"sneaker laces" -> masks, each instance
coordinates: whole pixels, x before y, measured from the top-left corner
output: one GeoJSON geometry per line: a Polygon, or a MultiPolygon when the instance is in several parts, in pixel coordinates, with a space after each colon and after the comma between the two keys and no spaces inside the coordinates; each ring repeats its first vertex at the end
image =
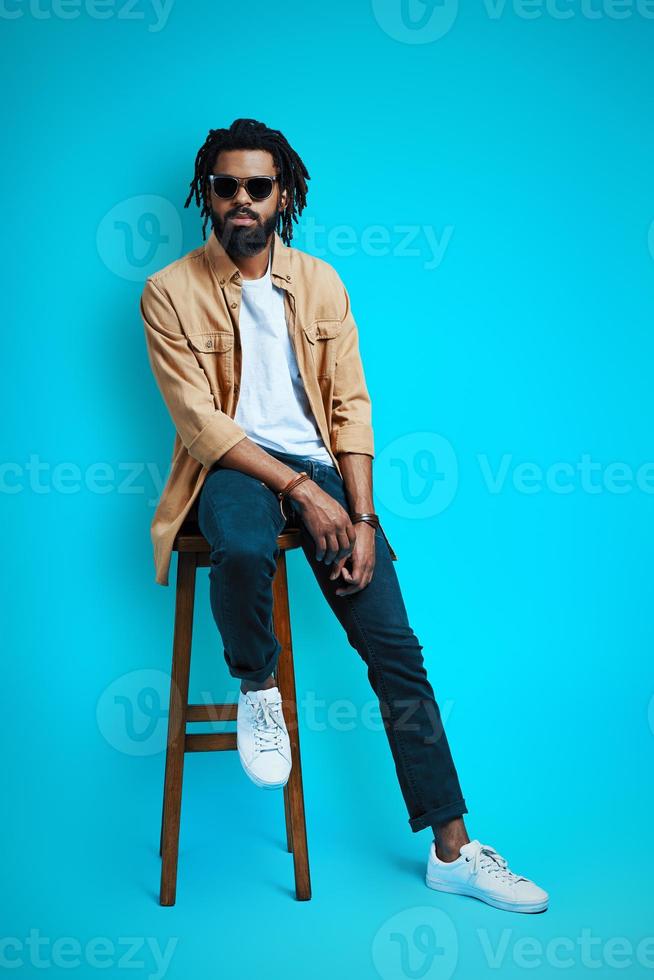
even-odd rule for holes
{"type": "Polygon", "coordinates": [[[509,869],[507,860],[503,857],[493,848],[487,845],[479,844],[474,850],[474,856],[467,859],[472,861],[472,874],[476,875],[482,870],[503,883],[514,884],[521,880],[528,880],[514,873],[509,869]]]}
{"type": "Polygon", "coordinates": [[[280,718],[281,710],[281,704],[272,704],[265,700],[255,700],[249,699],[254,715],[253,733],[256,747],[258,751],[268,751],[282,748],[282,736],[283,726],[280,718]]]}

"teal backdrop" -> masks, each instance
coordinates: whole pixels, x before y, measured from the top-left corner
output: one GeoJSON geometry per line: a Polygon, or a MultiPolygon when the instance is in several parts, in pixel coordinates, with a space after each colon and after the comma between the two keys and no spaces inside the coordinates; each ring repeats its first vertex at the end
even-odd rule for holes
{"type": "MultiPolygon", "coordinates": [[[[134,0],[5,0],[0,16],[3,44],[4,410],[2,469],[4,624],[0,964],[6,975],[171,978],[427,978],[652,976],[654,968],[651,825],[654,709],[652,677],[654,173],[654,6],[647,0],[456,0],[250,4],[134,0]],[[145,276],[203,242],[198,210],[183,208],[197,151],[208,131],[249,115],[283,131],[310,169],[310,193],[293,243],[333,263],[350,291],[373,408],[375,501],[394,549],[405,599],[446,723],[469,808],[468,829],[551,892],[549,911],[524,917],[426,889],[423,879],[431,833],[412,834],[364,664],[347,642],[299,552],[288,557],[313,899],[295,902],[291,856],[285,850],[282,796],[260,792],[246,779],[235,753],[189,755],[186,765],[177,905],[158,906],[158,843],[174,592],[155,584],[149,527],[171,458],[174,431],[148,365],[138,303],[145,276]]],[[[236,697],[209,606],[207,570],[199,576],[191,689],[197,700],[236,697]]]]}

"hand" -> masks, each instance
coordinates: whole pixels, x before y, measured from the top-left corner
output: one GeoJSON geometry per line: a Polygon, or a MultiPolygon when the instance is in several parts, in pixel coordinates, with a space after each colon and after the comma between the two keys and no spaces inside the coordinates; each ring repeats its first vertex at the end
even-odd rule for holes
{"type": "Polygon", "coordinates": [[[312,480],[305,480],[290,492],[289,496],[299,504],[303,521],[316,545],[316,557],[318,561],[324,561],[326,565],[336,561],[342,562],[351,555],[357,539],[355,527],[351,522],[349,514],[331,495],[327,493],[312,480]]]}
{"type": "Polygon", "coordinates": [[[375,527],[369,523],[359,520],[354,526],[356,535],[356,542],[351,558],[351,570],[346,567],[345,563],[348,557],[338,561],[330,574],[330,581],[341,575],[347,586],[336,589],[336,595],[341,596],[349,595],[362,590],[368,585],[373,575],[375,563],[375,527]]]}

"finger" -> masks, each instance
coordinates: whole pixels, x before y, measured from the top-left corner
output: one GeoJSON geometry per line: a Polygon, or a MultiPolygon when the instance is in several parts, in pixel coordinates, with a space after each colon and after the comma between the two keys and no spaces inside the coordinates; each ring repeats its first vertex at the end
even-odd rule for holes
{"type": "Polygon", "coordinates": [[[337,590],[335,594],[340,597],[350,595],[360,591],[360,587],[357,585],[353,585],[346,588],[341,588],[337,590]]]}
{"type": "Polygon", "coordinates": [[[348,589],[352,588],[357,589],[360,587],[361,581],[361,576],[354,569],[351,574],[348,574],[348,578],[346,580],[346,585],[348,589]]]}
{"type": "Polygon", "coordinates": [[[350,595],[363,590],[369,583],[373,575],[363,577],[361,581],[359,582],[353,580],[351,585],[346,587],[342,587],[336,590],[336,595],[341,596],[350,595]]]}
{"type": "Polygon", "coordinates": [[[338,577],[341,573],[346,559],[344,557],[343,559],[334,563],[333,569],[330,573],[329,578],[332,580],[338,577]]]}
{"type": "Polygon", "coordinates": [[[355,552],[353,557],[350,581],[360,589],[364,588],[368,584],[372,577],[374,569],[374,563],[367,559],[360,553],[355,552]]]}
{"type": "Polygon", "coordinates": [[[326,536],[327,548],[324,559],[325,564],[331,564],[339,553],[339,547],[337,538],[335,532],[329,532],[326,536]]]}
{"type": "Polygon", "coordinates": [[[339,551],[336,560],[340,560],[343,558],[347,558],[353,551],[356,540],[352,544],[346,527],[338,532],[339,551]]]}

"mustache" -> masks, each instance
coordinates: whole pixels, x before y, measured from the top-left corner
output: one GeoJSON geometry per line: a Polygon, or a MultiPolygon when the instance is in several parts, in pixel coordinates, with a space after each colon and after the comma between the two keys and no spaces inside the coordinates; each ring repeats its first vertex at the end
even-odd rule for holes
{"type": "Polygon", "coordinates": [[[258,215],[248,209],[235,209],[230,211],[226,213],[226,218],[241,217],[249,217],[255,220],[258,220],[258,215]]]}

